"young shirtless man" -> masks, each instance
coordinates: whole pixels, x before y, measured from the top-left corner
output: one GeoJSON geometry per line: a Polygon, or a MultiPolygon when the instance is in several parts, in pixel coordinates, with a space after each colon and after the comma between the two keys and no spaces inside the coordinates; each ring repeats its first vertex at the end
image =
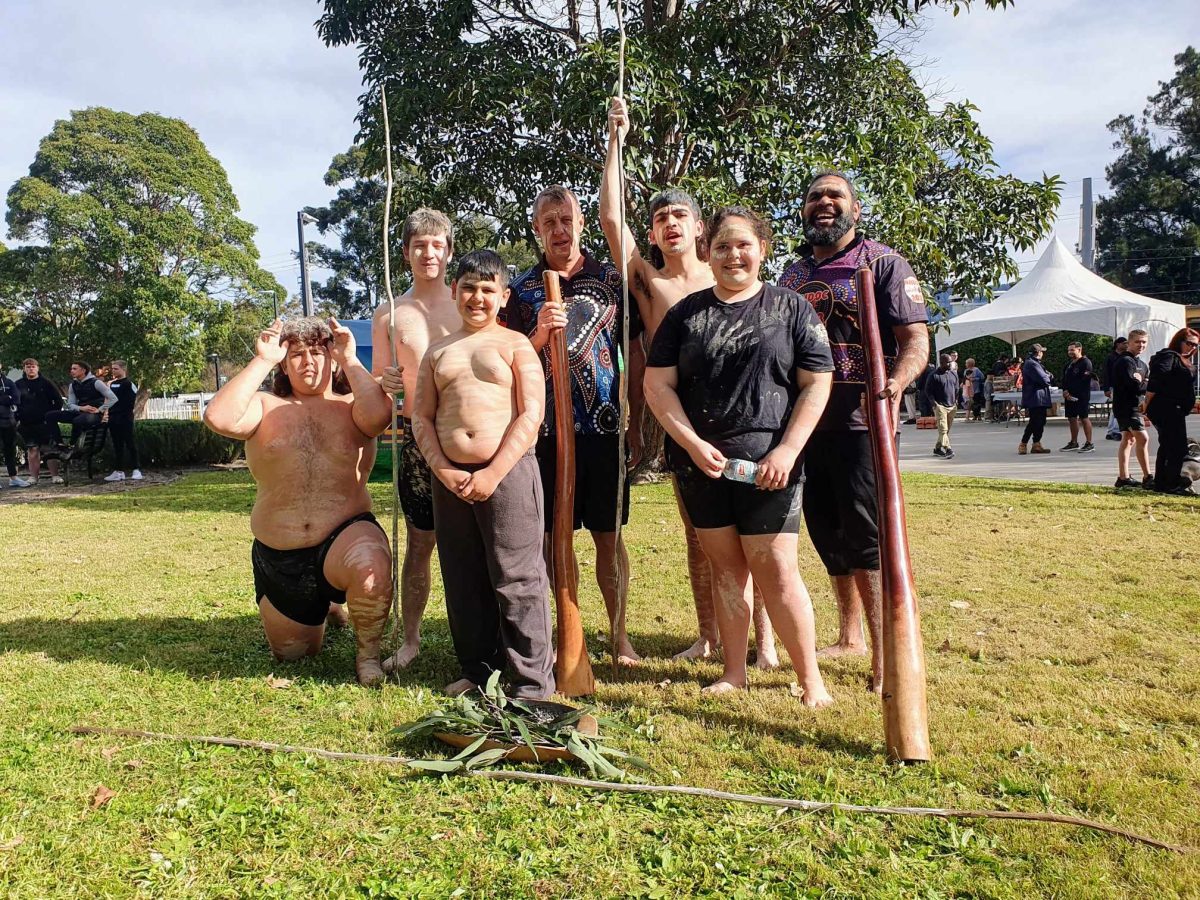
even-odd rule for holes
{"type": "Polygon", "coordinates": [[[462,675],[445,689],[454,696],[484,684],[493,670],[510,669],[512,696],[528,699],[546,699],[554,690],[548,584],[542,556],[543,503],[541,479],[533,449],[543,417],[545,392],[541,363],[527,338],[497,323],[498,312],[508,297],[507,270],[498,254],[485,249],[468,254],[460,262],[453,287],[462,328],[430,346],[421,364],[413,423],[417,441],[436,478],[433,489],[437,539],[451,632],[462,675]]]}
{"type": "Polygon", "coordinates": [[[415,441],[409,416],[415,400],[418,368],[429,345],[459,328],[460,322],[451,290],[444,280],[453,251],[453,229],[450,221],[442,212],[421,208],[406,217],[402,230],[403,253],[413,275],[412,287],[397,300],[395,314],[395,360],[389,335],[390,308],[386,302],[377,307],[372,320],[372,374],[380,379],[385,390],[404,397],[405,406],[400,422],[404,436],[400,447],[399,500],[405,517],[406,539],[400,578],[401,612],[404,630],[403,645],[383,664],[386,671],[407,667],[419,653],[420,623],[429,598],[431,558],[435,544],[432,499],[432,475],[415,441]]]}
{"type": "Polygon", "coordinates": [[[372,514],[367,482],[375,457],[375,439],[390,423],[390,400],[358,360],[351,331],[335,322],[309,317],[282,323],[278,320],[260,334],[252,362],[218,391],[205,410],[204,423],[219,434],[245,441],[246,460],[258,487],[250,524],[255,539],[251,556],[260,615],[270,648],[278,660],[294,660],[320,651],[327,621],[345,621],[338,605],[345,602],[357,637],[356,671],[360,684],[374,685],[384,678],[378,652],[389,605],[391,560],[386,536],[372,514]],[[258,388],[274,372],[271,394],[258,388]]]}
{"type": "MultiPolygon", "coordinates": [[[[614,260],[628,269],[630,292],[635,296],[645,327],[645,342],[648,347],[668,310],[688,295],[713,287],[714,281],[711,268],[701,254],[704,224],[694,198],[681,190],[666,190],[655,195],[650,202],[650,226],[648,237],[655,260],[643,260],[634,236],[620,219],[621,174],[618,147],[618,130],[622,143],[630,125],[624,100],[612,97],[608,120],[609,140],[600,196],[601,224],[614,260]],[[625,261],[620,260],[622,227],[625,235],[625,261]]],[[[719,640],[710,567],[679,494],[677,481],[672,478],[678,509],[684,525],[689,574],[700,634],[694,644],[674,657],[681,660],[710,658],[720,644],[719,640]]],[[[756,633],[756,665],[766,670],[778,666],[773,630],[765,611],[761,592],[755,587],[753,615],[756,633]]]]}

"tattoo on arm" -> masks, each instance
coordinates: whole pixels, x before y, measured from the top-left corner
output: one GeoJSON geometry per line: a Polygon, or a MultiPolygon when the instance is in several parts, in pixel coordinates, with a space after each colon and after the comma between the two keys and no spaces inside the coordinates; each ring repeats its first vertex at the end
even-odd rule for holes
{"type": "Polygon", "coordinates": [[[900,393],[926,369],[929,353],[929,339],[927,326],[922,323],[894,326],[893,330],[898,346],[897,360],[891,378],[895,380],[900,393]]]}

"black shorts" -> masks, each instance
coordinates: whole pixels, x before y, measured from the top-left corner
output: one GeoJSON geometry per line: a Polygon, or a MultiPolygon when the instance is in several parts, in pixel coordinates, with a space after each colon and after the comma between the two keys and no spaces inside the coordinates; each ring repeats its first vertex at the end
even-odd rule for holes
{"type": "Polygon", "coordinates": [[[358,522],[369,521],[382,529],[372,513],[365,512],[351,518],[336,527],[323,542],[315,546],[288,550],[277,550],[257,540],[253,542],[251,555],[257,603],[265,595],[280,613],[297,623],[309,626],[318,626],[324,623],[331,603],[345,603],[345,593],[331,585],[324,576],[323,568],[329,549],[340,534],[348,527],[358,522]]]}
{"type": "Polygon", "coordinates": [[[1141,414],[1135,411],[1125,414],[1119,412],[1115,414],[1118,427],[1122,432],[1129,431],[1138,432],[1142,432],[1146,430],[1144,418],[1141,414]]]}
{"type": "Polygon", "coordinates": [[[843,432],[819,431],[813,433],[805,449],[805,487],[802,504],[805,523],[811,540],[829,575],[834,576],[850,575],[854,570],[879,570],[878,514],[872,453],[869,434],[865,431],[843,432]]]}
{"type": "MultiPolygon", "coordinates": [[[[585,528],[594,533],[616,532],[617,487],[620,471],[617,458],[618,435],[576,435],[575,437],[575,474],[574,529],[585,528]]],[[[552,532],[556,467],[556,438],[552,435],[539,437],[535,450],[543,486],[545,519],[544,528],[547,533],[552,532]]],[[[624,481],[624,490],[621,525],[628,524],[630,483],[627,477],[624,481]]]]}
{"type": "Polygon", "coordinates": [[[404,437],[399,450],[400,462],[397,489],[400,504],[406,520],[414,528],[430,532],[434,530],[434,520],[432,498],[432,471],[420,451],[412,432],[410,420],[403,419],[404,437]]]}
{"type": "Polygon", "coordinates": [[[18,423],[17,432],[26,447],[34,447],[51,445],[54,437],[52,427],[44,423],[18,423]]]}
{"type": "Polygon", "coordinates": [[[794,480],[781,490],[761,490],[754,485],[730,480],[723,477],[712,479],[692,464],[677,467],[675,478],[678,492],[693,526],[698,529],[735,527],[739,535],[799,534],[802,486],[803,479],[794,480]]]}
{"type": "Polygon", "coordinates": [[[1065,416],[1069,419],[1085,419],[1089,417],[1090,411],[1090,398],[1088,399],[1078,399],[1065,401],[1064,405],[1065,409],[1065,416]]]}

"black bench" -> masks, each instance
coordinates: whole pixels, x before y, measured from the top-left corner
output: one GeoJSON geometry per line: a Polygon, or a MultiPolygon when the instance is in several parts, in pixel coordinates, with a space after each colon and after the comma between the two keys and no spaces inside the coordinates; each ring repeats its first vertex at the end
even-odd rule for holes
{"type": "Polygon", "coordinates": [[[70,472],[72,464],[82,461],[86,467],[87,478],[91,481],[95,476],[95,462],[104,449],[108,435],[108,422],[101,421],[95,425],[80,431],[77,427],[73,435],[71,446],[66,450],[56,447],[43,448],[42,460],[58,458],[60,462],[60,474],[65,484],[70,485],[70,472]]]}

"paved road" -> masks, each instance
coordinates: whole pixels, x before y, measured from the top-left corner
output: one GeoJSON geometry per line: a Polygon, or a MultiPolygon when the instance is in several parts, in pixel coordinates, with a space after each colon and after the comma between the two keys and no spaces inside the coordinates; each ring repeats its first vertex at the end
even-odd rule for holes
{"type": "MultiPolygon", "coordinates": [[[[1104,440],[1105,428],[1094,423],[1095,453],[1059,452],[1058,448],[1068,442],[1069,436],[1066,419],[1051,419],[1047,425],[1042,445],[1054,450],[1050,455],[1018,456],[1017,451],[1024,424],[1014,422],[1009,428],[1002,424],[966,422],[960,418],[953,425],[950,438],[956,457],[948,461],[931,454],[937,433],[935,429],[917,430],[915,426],[904,426],[900,442],[901,469],[906,472],[943,473],[966,476],[1039,481],[1064,482],[1112,486],[1117,474],[1116,452],[1119,442],[1104,440]]],[[[1200,415],[1188,416],[1188,430],[1191,437],[1200,439],[1200,415]]],[[[1150,464],[1152,472],[1157,444],[1155,430],[1150,426],[1150,464]]],[[[1131,458],[1131,470],[1138,472],[1136,460],[1131,458]]]]}

